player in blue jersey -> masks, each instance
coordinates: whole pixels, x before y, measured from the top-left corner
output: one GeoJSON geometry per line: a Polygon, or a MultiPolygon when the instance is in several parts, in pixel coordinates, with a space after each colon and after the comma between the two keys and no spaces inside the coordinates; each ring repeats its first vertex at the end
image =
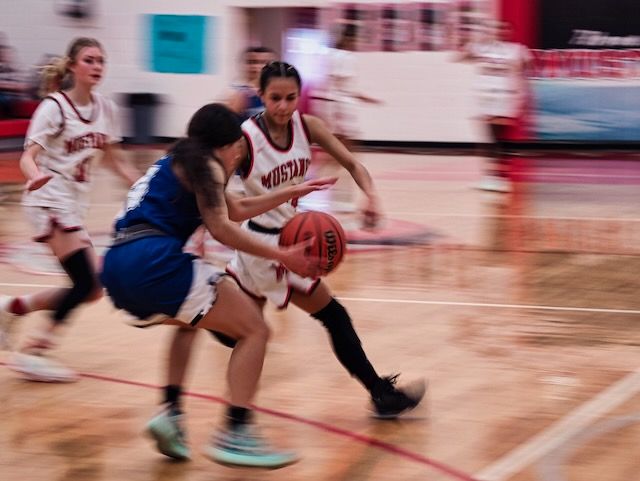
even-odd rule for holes
{"type": "MultiPolygon", "coordinates": [[[[341,162],[342,167],[349,171],[366,196],[363,214],[368,225],[376,225],[381,213],[374,182],[366,169],[327,128],[320,118],[297,112],[301,83],[300,77],[295,67],[283,62],[272,62],[263,68],[261,76],[261,91],[265,106],[265,112],[244,122],[242,128],[248,143],[248,153],[241,167],[243,189],[248,196],[269,195],[302,182],[311,158],[311,144],[316,143],[341,162]]],[[[320,321],[327,330],[335,356],[345,369],[364,386],[370,395],[375,417],[393,419],[415,408],[425,395],[425,383],[421,379],[402,386],[396,384],[397,376],[380,376],[369,360],[347,310],[333,295],[327,285],[319,278],[299,276],[289,272],[282,274],[273,261],[237,252],[226,268],[243,289],[250,294],[261,308],[269,301],[279,308],[286,308],[290,302],[320,321]]],[[[280,205],[244,223],[242,229],[251,233],[267,245],[277,245],[282,226],[295,215],[297,202],[289,202],[280,205]]],[[[171,354],[170,369],[176,371],[187,363],[194,333],[180,330],[173,341],[176,348],[171,354]]],[[[233,337],[219,334],[215,337],[230,348],[236,344],[233,337]]],[[[176,376],[171,381],[181,383],[183,378],[176,376]]]]}
{"type": "MultiPolygon", "coordinates": [[[[317,275],[319,261],[303,255],[309,242],[288,248],[268,246],[255,239],[232,221],[247,219],[294,198],[331,185],[336,179],[322,179],[306,182],[275,193],[244,199],[226,198],[224,190],[227,180],[237,167],[243,143],[241,131],[234,113],[221,104],[208,104],[196,112],[189,123],[187,137],[179,141],[168,154],[150,167],[147,172],[130,190],[124,211],[115,222],[114,243],[106,253],[101,278],[115,306],[128,312],[136,319],[132,323],[140,328],[158,324],[175,324],[184,329],[202,328],[217,331],[238,339],[228,365],[229,401],[226,426],[205,449],[206,454],[215,461],[227,464],[274,468],[289,464],[297,459],[291,453],[274,449],[254,433],[250,405],[255,395],[263,363],[269,330],[258,307],[235,283],[220,270],[183,251],[184,244],[198,226],[203,223],[216,240],[233,248],[278,261],[294,272],[304,275],[317,275]]],[[[187,459],[191,454],[183,440],[180,405],[172,401],[180,394],[168,386],[166,390],[167,406],[148,424],[148,431],[154,437],[161,453],[174,458],[187,459]]]]}

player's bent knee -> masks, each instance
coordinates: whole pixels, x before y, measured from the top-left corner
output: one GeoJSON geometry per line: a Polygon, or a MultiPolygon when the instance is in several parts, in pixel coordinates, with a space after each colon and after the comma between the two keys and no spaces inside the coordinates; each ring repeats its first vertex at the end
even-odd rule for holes
{"type": "Polygon", "coordinates": [[[271,336],[271,330],[264,320],[261,316],[252,319],[248,319],[242,323],[242,331],[238,337],[240,339],[249,337],[262,339],[266,342],[268,342],[271,336]]]}

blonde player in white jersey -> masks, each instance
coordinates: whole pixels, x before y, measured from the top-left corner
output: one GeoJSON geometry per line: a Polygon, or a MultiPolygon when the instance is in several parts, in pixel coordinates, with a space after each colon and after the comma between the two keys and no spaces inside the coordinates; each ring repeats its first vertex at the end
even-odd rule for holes
{"type": "Polygon", "coordinates": [[[487,40],[471,43],[465,47],[462,60],[473,60],[478,64],[479,70],[477,89],[482,119],[487,126],[492,142],[492,147],[488,154],[492,158],[488,174],[479,185],[480,189],[504,192],[511,190],[507,178],[507,163],[501,143],[504,139],[505,130],[514,124],[523,112],[527,91],[525,72],[532,57],[525,45],[510,41],[512,34],[510,25],[505,22],[499,22],[494,26],[490,26],[490,34],[487,40]]]}
{"type": "Polygon", "coordinates": [[[16,318],[37,310],[49,310],[53,313],[44,326],[32,335],[12,358],[9,366],[28,379],[49,382],[69,382],[77,379],[77,375],[71,370],[44,356],[56,343],[56,337],[71,311],[81,303],[94,301],[102,297],[102,290],[96,274],[97,262],[91,240],[84,227],[84,221],[89,205],[89,193],[92,163],[103,153],[115,171],[131,186],[138,175],[121,156],[117,143],[121,141],[115,107],[112,101],[94,92],[94,87],[103,79],[105,59],[103,48],[97,40],[89,38],[77,38],[69,46],[67,56],[48,65],[43,72],[43,90],[46,95],[31,119],[20,164],[22,170],[27,179],[22,203],[34,230],[34,240],[48,245],[72,281],[71,288],[54,288],[28,295],[2,298],[0,302],[0,327],[4,327],[5,338],[16,318]],[[69,79],[72,85],[68,90],[57,90],[69,79]]]}
{"type": "MultiPolygon", "coordinates": [[[[260,92],[265,108],[263,112],[245,121],[242,126],[248,149],[247,159],[240,169],[246,196],[252,196],[272,193],[303,182],[311,160],[310,144],[317,143],[336,159],[351,175],[365,195],[364,221],[367,226],[375,226],[381,215],[378,197],[371,177],[366,169],[327,128],[322,120],[313,116],[299,113],[297,109],[301,88],[301,80],[296,68],[284,62],[271,62],[263,68],[260,80],[260,92]]],[[[418,405],[424,395],[426,384],[421,380],[400,388],[395,385],[397,376],[380,377],[368,360],[346,310],[332,295],[328,287],[318,278],[303,278],[285,270],[277,263],[237,251],[226,270],[262,308],[267,300],[284,309],[290,301],[323,323],[329,334],[335,355],[347,371],[361,382],[370,394],[375,416],[382,418],[394,418],[418,405]]],[[[195,332],[181,328],[175,334],[167,363],[170,383],[167,387],[167,401],[179,405],[183,381],[195,332]]],[[[297,198],[243,223],[243,228],[267,244],[277,245],[281,228],[296,212],[297,198]]],[[[167,433],[167,444],[178,445],[185,442],[180,432],[167,433]]],[[[235,345],[235,340],[220,333],[214,333],[221,342],[230,347],[235,345]]]]}

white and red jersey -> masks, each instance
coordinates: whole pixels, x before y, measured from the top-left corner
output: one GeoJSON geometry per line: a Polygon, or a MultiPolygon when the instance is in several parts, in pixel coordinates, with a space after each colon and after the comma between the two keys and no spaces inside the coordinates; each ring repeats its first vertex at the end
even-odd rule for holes
{"type": "Polygon", "coordinates": [[[88,198],[90,182],[90,169],[94,159],[101,154],[106,144],[119,142],[122,138],[118,127],[116,106],[112,101],[98,94],[92,94],[92,102],[85,106],[76,106],[63,91],[51,94],[40,103],[31,120],[25,142],[25,149],[35,143],[43,147],[36,160],[41,172],[53,174],[53,178],[40,189],[24,194],[23,205],[62,208],[68,207],[71,203],[88,204],[88,198]]]}
{"type": "Polygon", "coordinates": [[[484,114],[508,117],[514,117],[518,115],[518,111],[524,99],[526,89],[524,67],[532,58],[528,49],[523,45],[515,42],[497,41],[490,41],[473,44],[470,50],[472,54],[478,61],[480,71],[477,87],[481,102],[481,108],[484,114]]]}
{"type": "MultiPolygon", "coordinates": [[[[288,186],[303,183],[311,160],[311,152],[309,136],[303,120],[299,112],[295,111],[289,123],[289,145],[283,148],[276,145],[271,139],[267,130],[260,125],[260,115],[252,117],[242,124],[242,129],[248,142],[250,162],[242,174],[244,193],[248,196],[254,196],[264,194],[288,186]]],[[[255,222],[266,228],[280,228],[296,214],[297,198],[292,200],[252,219],[255,222]]]]}

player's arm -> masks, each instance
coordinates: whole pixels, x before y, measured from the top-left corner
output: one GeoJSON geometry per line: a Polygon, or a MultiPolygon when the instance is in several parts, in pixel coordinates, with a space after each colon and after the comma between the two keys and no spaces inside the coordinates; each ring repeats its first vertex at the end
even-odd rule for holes
{"type": "Polygon", "coordinates": [[[27,179],[25,186],[25,189],[29,191],[36,190],[46,184],[53,176],[52,174],[40,172],[36,159],[39,153],[45,149],[40,144],[36,143],[32,143],[27,149],[26,148],[20,158],[19,165],[22,172],[27,179]]]}
{"type": "Polygon", "coordinates": [[[353,154],[345,147],[343,143],[332,134],[322,120],[314,116],[303,114],[303,119],[307,127],[310,137],[310,141],[319,145],[347,170],[358,186],[366,196],[368,200],[368,204],[365,208],[364,212],[366,225],[371,226],[376,224],[381,216],[379,199],[371,176],[363,164],[357,160],[353,154]]]}
{"type": "Polygon", "coordinates": [[[225,194],[228,210],[229,218],[233,221],[239,222],[267,212],[292,199],[301,197],[315,191],[328,189],[337,181],[337,177],[324,177],[326,178],[312,179],[297,185],[289,186],[262,195],[245,197],[231,192],[226,191],[225,194]]]}
{"type": "Polygon", "coordinates": [[[140,174],[129,161],[125,159],[123,149],[117,144],[113,143],[105,144],[103,161],[127,183],[128,187],[132,186],[140,176],[140,174]]]}
{"type": "MultiPolygon", "coordinates": [[[[261,242],[259,238],[253,236],[229,219],[228,211],[223,190],[219,189],[217,193],[218,199],[210,199],[202,193],[196,191],[196,197],[199,209],[205,226],[216,240],[227,246],[256,256],[275,260],[281,263],[290,270],[305,277],[313,277],[319,274],[319,263],[317,259],[304,256],[304,251],[308,246],[308,242],[287,248],[278,248],[261,242]]],[[[221,186],[224,182],[224,173],[221,166],[216,161],[211,161],[210,166],[214,178],[221,186]]]]}

